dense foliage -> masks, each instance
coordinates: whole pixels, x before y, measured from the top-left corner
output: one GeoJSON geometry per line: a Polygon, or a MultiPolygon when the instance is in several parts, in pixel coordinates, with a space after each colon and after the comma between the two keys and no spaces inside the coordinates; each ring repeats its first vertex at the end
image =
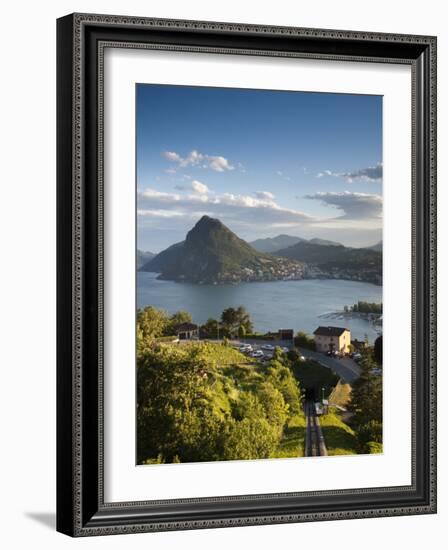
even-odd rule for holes
{"type": "Polygon", "coordinates": [[[290,421],[302,415],[301,392],[285,355],[278,351],[267,365],[259,365],[224,343],[210,343],[200,342],[177,345],[161,343],[146,335],[164,332],[165,315],[156,315],[157,310],[138,317],[138,331],[142,338],[138,341],[137,386],[137,458],[139,463],[188,462],[219,460],[266,458],[278,455],[284,431],[290,421]]]}
{"type": "Polygon", "coordinates": [[[294,339],[294,343],[296,347],[314,350],[316,349],[314,338],[302,331],[299,331],[295,337],[294,339]]]}
{"type": "Polygon", "coordinates": [[[170,316],[165,311],[149,306],[137,311],[137,328],[136,332],[137,346],[137,351],[140,352],[151,343],[155,339],[159,339],[163,337],[174,336],[176,326],[182,323],[192,321],[191,314],[185,311],[179,311],[170,316]]]}
{"type": "Polygon", "coordinates": [[[344,309],[348,311],[363,313],[368,313],[381,314],[383,309],[383,303],[373,303],[362,301],[358,301],[357,303],[350,307],[346,305],[344,309]]]}
{"type": "Polygon", "coordinates": [[[221,316],[221,321],[224,328],[227,332],[229,336],[237,336],[244,337],[246,333],[251,333],[253,330],[253,325],[247,311],[242,305],[237,308],[230,307],[224,310],[221,316]]]}
{"type": "Polygon", "coordinates": [[[383,359],[383,335],[379,335],[375,341],[374,346],[374,355],[375,359],[378,364],[382,365],[383,359]]]}
{"type": "Polygon", "coordinates": [[[382,444],[382,377],[377,374],[378,365],[375,359],[373,347],[368,347],[363,353],[363,358],[360,363],[361,369],[361,376],[353,383],[351,395],[350,409],[353,414],[351,423],[357,434],[361,453],[378,452],[379,445],[370,445],[370,443],[382,444]]]}

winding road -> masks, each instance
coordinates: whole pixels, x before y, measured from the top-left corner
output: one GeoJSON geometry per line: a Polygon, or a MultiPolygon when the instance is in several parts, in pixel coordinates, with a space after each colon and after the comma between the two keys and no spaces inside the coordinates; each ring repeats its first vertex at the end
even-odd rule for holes
{"type": "Polygon", "coordinates": [[[360,366],[353,360],[349,358],[337,359],[328,356],[324,354],[305,349],[301,349],[305,357],[313,360],[328,368],[332,369],[343,381],[350,383],[357,379],[360,376],[361,370],[360,366]]]}

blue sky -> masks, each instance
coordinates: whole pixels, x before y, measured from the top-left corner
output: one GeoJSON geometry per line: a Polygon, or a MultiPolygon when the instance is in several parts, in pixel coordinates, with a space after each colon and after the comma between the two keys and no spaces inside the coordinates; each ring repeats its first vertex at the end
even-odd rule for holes
{"type": "Polygon", "coordinates": [[[378,96],[174,86],[138,84],[136,93],[138,248],[157,252],[182,239],[202,215],[207,214],[220,219],[241,237],[248,240],[284,233],[308,238],[317,237],[332,239],[351,246],[371,245],[381,239],[382,187],[382,98],[378,96]]]}

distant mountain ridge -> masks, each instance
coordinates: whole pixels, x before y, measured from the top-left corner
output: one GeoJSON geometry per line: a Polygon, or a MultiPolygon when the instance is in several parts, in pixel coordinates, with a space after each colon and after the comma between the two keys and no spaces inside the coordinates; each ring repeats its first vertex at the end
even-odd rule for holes
{"type": "Polygon", "coordinates": [[[264,281],[303,277],[303,264],[295,260],[280,259],[267,254],[258,252],[249,244],[236,235],[220,221],[204,215],[187,234],[185,241],[173,245],[142,266],[141,271],[158,272],[161,279],[199,283],[223,283],[247,281],[264,281]]]}
{"type": "Polygon", "coordinates": [[[270,253],[274,253],[278,251],[289,247],[301,242],[308,242],[324,246],[331,245],[341,245],[341,244],[333,241],[316,238],[309,240],[300,237],[282,234],[275,237],[258,239],[249,243],[252,247],[261,252],[270,253]]]}
{"type": "Polygon", "coordinates": [[[305,278],[335,278],[364,281],[382,285],[382,253],[372,248],[352,248],[341,245],[317,244],[310,241],[304,241],[273,253],[277,256],[300,261],[307,265],[305,278]]]}
{"type": "Polygon", "coordinates": [[[283,234],[270,238],[265,238],[257,239],[249,243],[251,246],[260,252],[271,253],[276,251],[293,245],[303,240],[302,238],[283,234]]]}
{"type": "Polygon", "coordinates": [[[137,249],[136,258],[137,269],[139,269],[150,260],[155,257],[154,253],[148,251],[144,251],[137,249]]]}
{"type": "Polygon", "coordinates": [[[383,248],[383,242],[382,240],[377,243],[371,246],[367,247],[366,248],[380,252],[382,252],[383,248]]]}
{"type": "MultiPolygon", "coordinates": [[[[172,245],[145,263],[139,270],[158,273],[158,278],[168,280],[205,284],[232,283],[255,281],[266,281],[319,278],[354,280],[382,284],[382,252],[371,248],[351,248],[335,242],[316,238],[309,240],[279,234],[279,241],[288,242],[292,239],[300,239],[296,243],[270,254],[258,251],[250,244],[240,238],[220,221],[204,215],[187,234],[185,240],[172,245]]],[[[261,241],[274,241],[278,238],[258,240],[261,241]]]]}

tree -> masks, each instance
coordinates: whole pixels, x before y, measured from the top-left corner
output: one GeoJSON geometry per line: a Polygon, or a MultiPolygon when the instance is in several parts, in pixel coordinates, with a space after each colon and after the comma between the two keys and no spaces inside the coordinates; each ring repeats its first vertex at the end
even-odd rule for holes
{"type": "Polygon", "coordinates": [[[137,427],[138,437],[137,454],[139,463],[145,462],[148,458],[160,456],[167,462],[171,462],[175,459],[184,462],[194,461],[217,460],[221,454],[218,448],[219,435],[222,430],[222,414],[215,410],[211,401],[207,379],[204,375],[208,366],[205,361],[180,349],[164,346],[146,350],[138,359],[137,380],[137,427]]]}
{"type": "Polygon", "coordinates": [[[304,332],[303,331],[299,331],[294,339],[294,343],[296,347],[302,348],[301,347],[306,349],[315,350],[315,342],[313,338],[309,336],[304,332]]]}
{"type": "Polygon", "coordinates": [[[369,442],[382,443],[382,438],[383,428],[382,423],[376,420],[370,420],[364,424],[360,425],[357,430],[358,440],[363,446],[369,442]]]}
{"type": "Polygon", "coordinates": [[[282,434],[284,425],[288,417],[288,407],[280,391],[269,382],[263,382],[257,389],[257,396],[265,411],[265,415],[271,426],[275,427],[280,438],[282,434]]]}
{"type": "Polygon", "coordinates": [[[382,365],[383,343],[383,335],[379,335],[375,341],[374,346],[374,352],[375,360],[376,360],[378,364],[382,365]]]}
{"type": "Polygon", "coordinates": [[[240,325],[240,326],[238,330],[238,335],[240,339],[244,338],[246,335],[246,329],[244,325],[240,325]]]}
{"type": "MultiPolygon", "coordinates": [[[[219,321],[215,319],[211,318],[209,318],[200,328],[201,336],[205,338],[216,339],[218,336],[218,325],[219,321]]],[[[221,332],[220,330],[220,335],[222,336],[221,332]]]]}
{"type": "Polygon", "coordinates": [[[223,443],[223,460],[234,460],[270,458],[278,446],[279,441],[279,437],[275,427],[271,426],[266,418],[261,417],[252,419],[246,418],[240,421],[230,420],[228,423],[222,437],[223,443]]]}
{"type": "Polygon", "coordinates": [[[300,413],[302,410],[302,394],[300,386],[296,380],[289,366],[285,361],[282,362],[274,359],[270,362],[268,370],[268,380],[282,395],[285,402],[288,407],[288,413],[290,417],[300,413]]]}
{"type": "Polygon", "coordinates": [[[222,323],[227,330],[230,336],[233,336],[237,334],[241,326],[243,326],[247,334],[253,332],[253,326],[248,312],[242,305],[237,308],[229,307],[222,312],[221,319],[222,323]]]}
{"type": "Polygon", "coordinates": [[[365,353],[360,363],[361,369],[360,377],[353,383],[351,397],[350,408],[354,415],[353,422],[355,426],[359,426],[373,420],[382,423],[382,381],[381,377],[374,375],[373,370],[378,367],[374,359],[371,348],[367,348],[365,353]]]}
{"type": "Polygon", "coordinates": [[[150,306],[137,311],[136,329],[137,353],[142,352],[146,347],[150,345],[154,339],[164,335],[165,331],[169,324],[169,319],[167,314],[162,310],[150,306]]]}
{"type": "Polygon", "coordinates": [[[176,327],[183,323],[192,323],[192,317],[190,313],[186,311],[180,310],[172,315],[169,320],[164,330],[164,335],[169,336],[174,336],[176,333],[176,327]]]}
{"type": "Polygon", "coordinates": [[[240,393],[239,401],[233,405],[232,417],[226,422],[222,436],[223,458],[228,460],[264,458],[269,458],[275,450],[280,442],[281,434],[277,424],[269,421],[266,415],[266,409],[260,400],[259,395],[249,391],[245,391],[240,393]]]}

